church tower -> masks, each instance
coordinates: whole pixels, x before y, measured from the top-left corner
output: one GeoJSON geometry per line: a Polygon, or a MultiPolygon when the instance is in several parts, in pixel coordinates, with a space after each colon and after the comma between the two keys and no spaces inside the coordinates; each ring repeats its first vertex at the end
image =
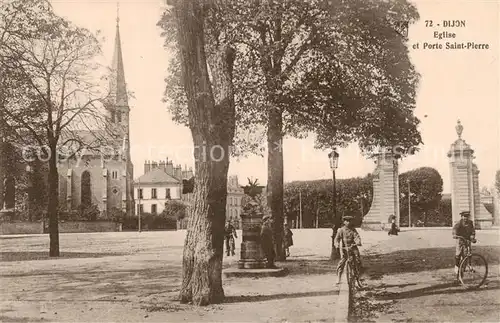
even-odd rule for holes
{"type": "Polygon", "coordinates": [[[129,113],[130,109],[128,103],[128,98],[125,79],[123,59],[121,47],[121,43],[119,25],[119,17],[116,18],[116,32],[114,50],[111,68],[111,73],[109,83],[108,103],[106,107],[109,121],[112,126],[120,135],[127,136],[129,133],[129,113]]]}
{"type": "Polygon", "coordinates": [[[121,184],[121,209],[131,216],[134,212],[133,183],[133,166],[130,153],[130,131],[129,116],[130,110],[126,85],[120,35],[118,7],[117,8],[116,32],[113,57],[111,67],[111,73],[109,81],[109,96],[107,101],[106,108],[110,131],[116,139],[115,143],[115,148],[123,164],[119,175],[121,184]]]}

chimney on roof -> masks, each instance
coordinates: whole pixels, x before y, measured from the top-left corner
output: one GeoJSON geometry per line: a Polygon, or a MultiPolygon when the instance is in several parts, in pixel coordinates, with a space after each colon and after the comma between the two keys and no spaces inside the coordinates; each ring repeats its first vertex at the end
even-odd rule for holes
{"type": "Polygon", "coordinates": [[[151,171],[151,165],[149,161],[147,159],[144,164],[144,172],[145,174],[151,171]]]}
{"type": "Polygon", "coordinates": [[[172,161],[168,161],[167,159],[166,169],[166,173],[172,176],[174,176],[174,169],[172,161]]]}
{"type": "Polygon", "coordinates": [[[159,168],[164,171],[166,172],[166,166],[165,161],[160,161],[159,164],[159,168]]]}
{"type": "Polygon", "coordinates": [[[182,179],[182,169],[180,165],[177,165],[174,169],[174,177],[176,177],[178,179],[182,179]]]}

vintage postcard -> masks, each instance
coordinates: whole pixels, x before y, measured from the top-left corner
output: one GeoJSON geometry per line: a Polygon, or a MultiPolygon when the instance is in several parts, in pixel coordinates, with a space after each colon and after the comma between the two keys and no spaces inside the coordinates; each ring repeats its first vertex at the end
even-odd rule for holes
{"type": "Polygon", "coordinates": [[[499,322],[500,316],[500,1],[487,0],[1,0],[0,9],[0,322],[499,322]]]}

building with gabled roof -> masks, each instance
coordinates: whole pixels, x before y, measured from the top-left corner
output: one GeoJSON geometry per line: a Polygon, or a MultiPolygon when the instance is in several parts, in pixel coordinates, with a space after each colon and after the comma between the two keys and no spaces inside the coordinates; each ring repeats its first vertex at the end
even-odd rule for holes
{"type": "Polygon", "coordinates": [[[185,197],[192,194],[182,194],[182,180],[191,178],[194,175],[192,169],[182,169],[180,165],[174,166],[172,161],[167,160],[165,161],[156,162],[152,161],[145,161],[144,168],[144,174],[134,181],[134,188],[136,200],[136,213],[144,213],[159,214],[164,210],[165,204],[172,200],[177,200],[189,204],[185,197]]]}

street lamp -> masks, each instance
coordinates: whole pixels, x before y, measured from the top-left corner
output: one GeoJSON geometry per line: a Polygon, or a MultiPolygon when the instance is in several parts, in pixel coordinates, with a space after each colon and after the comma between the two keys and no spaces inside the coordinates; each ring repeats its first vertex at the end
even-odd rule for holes
{"type": "Polygon", "coordinates": [[[338,166],[339,155],[335,147],[328,155],[330,163],[330,167],[332,171],[333,181],[333,197],[332,201],[333,205],[333,210],[332,241],[331,260],[337,259],[339,256],[338,251],[334,245],[334,241],[337,231],[340,226],[341,221],[337,220],[336,203],[336,184],[335,171],[338,166]]]}
{"type": "Polygon", "coordinates": [[[408,218],[409,224],[408,222],[408,227],[411,227],[411,198],[410,183],[410,179],[408,178],[407,177],[408,194],[408,218]]]}
{"type": "Polygon", "coordinates": [[[32,171],[32,167],[30,165],[26,165],[25,169],[27,174],[27,195],[28,195],[26,207],[27,209],[28,220],[31,222],[32,218],[31,211],[32,197],[33,199],[32,193],[33,195],[33,184],[31,176],[32,171]]]}

